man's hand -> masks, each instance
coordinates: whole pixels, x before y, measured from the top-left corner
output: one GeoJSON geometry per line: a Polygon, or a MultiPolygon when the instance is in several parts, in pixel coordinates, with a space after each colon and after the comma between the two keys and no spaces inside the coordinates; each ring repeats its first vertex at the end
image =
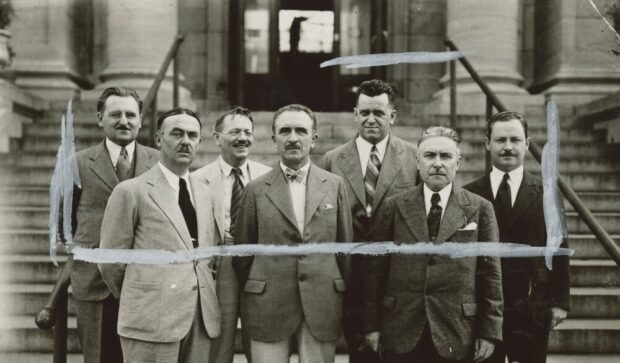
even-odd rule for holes
{"type": "Polygon", "coordinates": [[[475,344],[474,362],[479,362],[486,359],[494,352],[495,345],[492,341],[482,338],[478,338],[480,339],[476,339],[475,344]]]}
{"type": "Polygon", "coordinates": [[[374,352],[379,353],[380,332],[371,332],[365,335],[365,342],[367,346],[371,348],[374,352]]]}
{"type": "Polygon", "coordinates": [[[567,318],[568,312],[565,310],[561,308],[557,307],[552,307],[551,309],[551,313],[550,330],[554,329],[554,328],[567,318]]]}

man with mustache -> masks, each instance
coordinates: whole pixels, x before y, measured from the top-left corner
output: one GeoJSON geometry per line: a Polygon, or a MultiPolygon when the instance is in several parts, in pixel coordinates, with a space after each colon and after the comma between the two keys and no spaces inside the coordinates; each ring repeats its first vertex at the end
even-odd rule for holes
{"type": "MultiPolygon", "coordinates": [[[[416,183],[415,146],[390,133],[390,127],[395,121],[397,112],[394,106],[395,90],[388,84],[379,80],[371,80],[362,83],[357,90],[357,103],[354,109],[354,118],[358,133],[356,138],[326,153],[321,163],[321,167],[340,176],[345,180],[353,218],[354,241],[369,241],[368,231],[376,221],[374,210],[378,209],[386,198],[401,191],[411,187],[416,183]]],[[[361,299],[363,280],[365,276],[364,257],[354,254],[351,258],[351,280],[347,287],[345,297],[343,325],[351,363],[368,363],[379,362],[379,357],[365,343],[361,299]]]]}
{"type": "MultiPolygon", "coordinates": [[[[195,112],[184,108],[176,108],[159,116],[156,143],[160,149],[160,162],[140,176],[119,184],[112,193],[105,211],[101,233],[101,248],[113,249],[158,250],[187,252],[199,247],[220,243],[220,234],[214,217],[211,191],[205,183],[190,175],[189,168],[196,154],[201,138],[201,123],[195,112]]],[[[118,328],[124,357],[126,362],[203,362],[209,354],[211,341],[220,334],[220,312],[209,258],[193,261],[170,264],[98,264],[103,279],[116,298],[120,298],[118,328]]]]}
{"type": "MultiPolygon", "coordinates": [[[[341,334],[342,303],[345,284],[343,261],[332,255],[313,254],[305,256],[279,256],[259,255],[251,257],[233,257],[233,266],[243,290],[241,301],[242,322],[251,339],[252,363],[289,363],[289,343],[292,338],[296,339],[301,362],[334,362],[336,342],[341,334]]],[[[318,167],[310,161],[309,153],[318,139],[316,117],[310,109],[303,105],[293,104],[280,108],[274,115],[272,130],[280,161],[274,169],[247,185],[237,219],[234,234],[236,244],[292,245],[296,244],[351,241],[352,233],[350,209],[344,183],[341,178],[318,167]]]]}
{"type": "MultiPolygon", "coordinates": [[[[378,351],[380,342],[384,352],[384,361],[388,363],[413,362],[437,363],[446,362],[478,362],[488,357],[502,337],[502,290],[499,258],[486,256],[460,257],[421,254],[415,255],[396,254],[369,258],[367,277],[364,286],[365,323],[369,345],[378,351]]],[[[479,196],[455,186],[453,182],[460,163],[459,136],[456,131],[443,127],[432,127],[424,131],[418,144],[417,163],[423,184],[388,198],[377,212],[377,218],[372,235],[375,240],[407,244],[430,242],[436,246],[446,242],[461,243],[498,241],[499,235],[492,204],[479,196]]]]}
{"type": "MultiPolygon", "coordinates": [[[[215,217],[218,221],[224,244],[233,244],[232,230],[237,212],[241,206],[240,201],[244,189],[250,181],[268,172],[271,168],[260,163],[248,159],[250,149],[254,138],[253,133],[254,125],[252,116],[248,108],[236,107],[225,112],[216,120],[213,131],[216,143],[222,150],[217,160],[195,171],[193,175],[197,178],[205,181],[215,193],[215,217]]],[[[225,363],[232,363],[234,356],[234,346],[238,317],[239,295],[239,284],[233,270],[231,256],[226,256],[221,258],[218,264],[217,279],[217,292],[222,312],[222,333],[213,343],[210,358],[210,362],[225,363]]],[[[243,334],[244,349],[247,359],[251,362],[249,339],[244,329],[243,334]]]]}
{"type": "MultiPolygon", "coordinates": [[[[543,209],[543,185],[541,179],[524,170],[524,158],[529,145],[527,130],[527,120],[517,112],[505,111],[494,115],[488,120],[486,134],[486,148],[490,154],[493,168],[482,177],[466,185],[465,189],[475,193],[494,203],[500,234],[500,241],[524,244],[539,247],[546,246],[546,230],[543,209]]],[[[548,271],[544,258],[502,258],[502,277],[504,289],[504,308],[503,341],[488,362],[504,362],[507,355],[509,362],[545,362],[549,332],[566,318],[569,308],[569,263],[568,256],[555,256],[553,260],[553,269],[548,271]]],[[[567,247],[566,241],[561,247],[567,247]]]]}
{"type": "MultiPolygon", "coordinates": [[[[99,248],[101,226],[106,204],[113,190],[119,182],[140,175],[157,163],[159,155],[157,150],[138,144],[136,140],[141,124],[142,100],[134,89],[120,87],[111,87],[104,90],[97,102],[98,125],[104,130],[105,140],[97,145],[76,153],[76,157],[81,186],[74,187],[72,218],[73,241],[77,247],[99,248]]],[[[104,282],[96,264],[70,259],[66,264],[47,305],[37,316],[37,323],[52,326],[55,321],[56,308],[55,301],[61,288],[66,290],[70,278],[72,293],[76,306],[79,338],[84,356],[84,362],[123,362],[122,353],[116,325],[118,313],[118,301],[104,282]]]]}

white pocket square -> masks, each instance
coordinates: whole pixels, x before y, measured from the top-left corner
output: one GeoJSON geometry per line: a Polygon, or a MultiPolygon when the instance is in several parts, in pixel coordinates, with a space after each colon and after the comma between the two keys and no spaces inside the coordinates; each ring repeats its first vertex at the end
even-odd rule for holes
{"type": "Polygon", "coordinates": [[[467,231],[476,230],[477,228],[477,223],[475,222],[471,222],[464,227],[458,230],[461,231],[467,231]]]}
{"type": "Polygon", "coordinates": [[[325,205],[325,210],[329,210],[334,208],[334,206],[328,203],[325,205]]]}

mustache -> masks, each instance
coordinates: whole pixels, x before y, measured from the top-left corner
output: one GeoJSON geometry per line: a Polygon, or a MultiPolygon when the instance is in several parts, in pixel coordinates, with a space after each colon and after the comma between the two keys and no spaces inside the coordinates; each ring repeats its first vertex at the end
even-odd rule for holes
{"type": "Polygon", "coordinates": [[[180,148],[179,146],[178,152],[190,153],[191,152],[191,148],[188,146],[181,146],[180,148]]]}
{"type": "Polygon", "coordinates": [[[299,143],[290,143],[285,145],[285,150],[290,150],[301,149],[301,144],[299,143]]]}
{"type": "Polygon", "coordinates": [[[240,140],[242,141],[237,141],[233,143],[233,147],[244,146],[250,146],[251,144],[252,143],[248,140],[240,140]]]}
{"type": "Polygon", "coordinates": [[[119,125],[114,128],[117,130],[126,130],[130,131],[132,129],[128,126],[124,125],[119,125]]]}
{"type": "Polygon", "coordinates": [[[516,156],[516,153],[512,151],[503,151],[499,153],[499,156],[516,156]]]}

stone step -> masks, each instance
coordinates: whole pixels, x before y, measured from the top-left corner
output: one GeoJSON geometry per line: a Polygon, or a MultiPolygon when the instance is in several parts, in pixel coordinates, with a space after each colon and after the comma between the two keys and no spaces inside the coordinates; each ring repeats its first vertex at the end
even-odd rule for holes
{"type": "Polygon", "coordinates": [[[616,263],[612,260],[590,260],[570,259],[570,286],[575,287],[620,287],[620,269],[616,263]]]}
{"type": "MultiPolygon", "coordinates": [[[[569,234],[569,247],[575,250],[575,254],[571,257],[574,259],[609,259],[610,256],[598,240],[591,234],[569,234]]],[[[616,243],[620,243],[620,235],[611,235],[611,237],[616,243]]]]}
{"type": "Polygon", "coordinates": [[[576,354],[583,354],[587,353],[602,354],[620,354],[620,348],[618,344],[620,340],[620,320],[616,319],[568,319],[558,326],[550,333],[549,344],[549,353],[576,354]]]}
{"type": "MultiPolygon", "coordinates": [[[[41,352],[37,353],[31,352],[0,352],[0,362],[8,362],[31,363],[48,363],[53,361],[53,352],[41,352]]],[[[71,353],[66,356],[66,363],[83,363],[84,359],[83,354],[79,353],[71,353]]]]}
{"type": "Polygon", "coordinates": [[[571,310],[570,315],[571,319],[579,318],[598,319],[620,319],[620,288],[611,288],[573,287],[570,291],[570,306],[571,310]]]}
{"type": "MultiPolygon", "coordinates": [[[[0,287],[0,307],[5,315],[10,315],[14,316],[19,315],[34,317],[45,305],[53,288],[53,284],[2,284],[0,287]]],[[[69,299],[68,312],[70,316],[75,316],[75,307],[71,292],[71,288],[69,288],[69,299]]]]}
{"type": "Polygon", "coordinates": [[[0,203],[4,206],[49,206],[49,187],[45,186],[0,186],[0,203]]]}
{"type": "MultiPolygon", "coordinates": [[[[620,212],[596,212],[594,215],[603,228],[605,230],[609,233],[614,234],[620,233],[620,212]]],[[[586,224],[576,212],[567,212],[566,216],[567,226],[570,233],[589,233],[590,231],[586,224]]]]}
{"type": "MultiPolygon", "coordinates": [[[[591,212],[616,212],[620,211],[620,192],[617,191],[605,192],[592,191],[594,192],[581,192],[578,194],[580,198],[591,212]]],[[[572,205],[567,201],[564,203],[566,211],[573,211],[574,209],[572,205]]]]}
{"type": "MultiPolygon", "coordinates": [[[[3,323],[0,327],[0,352],[24,352],[35,353],[33,352],[49,353],[53,351],[53,329],[45,331],[40,329],[35,325],[33,316],[13,316],[3,317],[3,323]]],[[[67,348],[70,353],[77,353],[81,351],[78,339],[77,330],[77,325],[75,317],[69,317],[68,322],[68,331],[67,348]]]]}
{"type": "Polygon", "coordinates": [[[55,283],[56,277],[67,258],[66,256],[58,256],[59,267],[55,267],[52,262],[49,255],[0,255],[0,263],[2,263],[4,273],[0,274],[0,284],[50,284],[55,283]]]}
{"type": "Polygon", "coordinates": [[[0,253],[9,254],[18,254],[23,255],[36,254],[43,255],[49,253],[49,231],[45,228],[41,228],[37,229],[0,229],[0,253]]]}

